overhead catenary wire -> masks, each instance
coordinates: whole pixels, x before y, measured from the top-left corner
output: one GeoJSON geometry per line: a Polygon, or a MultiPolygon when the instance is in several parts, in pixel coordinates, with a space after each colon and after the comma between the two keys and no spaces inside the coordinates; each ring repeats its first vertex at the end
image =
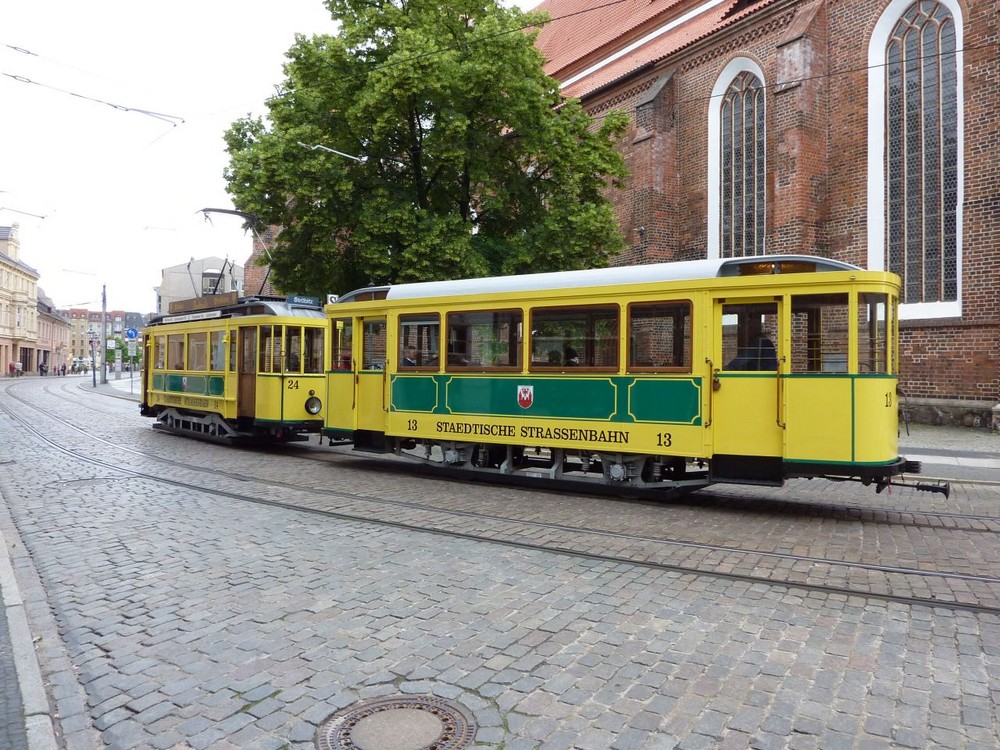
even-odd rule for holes
{"type": "Polygon", "coordinates": [[[85,100],[104,105],[123,112],[133,112],[166,122],[176,127],[186,121],[179,116],[162,113],[147,109],[119,104],[73,91],[42,83],[21,75],[0,71],[0,74],[22,83],[34,85],[85,100]]]}

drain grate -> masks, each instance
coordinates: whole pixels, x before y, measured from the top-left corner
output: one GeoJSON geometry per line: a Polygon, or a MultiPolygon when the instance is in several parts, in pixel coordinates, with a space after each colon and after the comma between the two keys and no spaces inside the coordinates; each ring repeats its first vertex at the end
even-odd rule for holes
{"type": "Polygon", "coordinates": [[[470,746],[475,738],[477,727],[473,718],[461,706],[433,696],[396,696],[379,698],[361,702],[337,712],[322,724],[317,733],[317,746],[319,750],[462,750],[470,746]]]}

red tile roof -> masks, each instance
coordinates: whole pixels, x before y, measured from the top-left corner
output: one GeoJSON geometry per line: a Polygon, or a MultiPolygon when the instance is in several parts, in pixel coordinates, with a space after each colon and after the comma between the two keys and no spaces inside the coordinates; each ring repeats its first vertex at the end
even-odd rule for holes
{"type": "Polygon", "coordinates": [[[650,63],[656,62],[692,43],[776,1],[762,0],[738,12],[733,11],[739,0],[721,0],[714,5],[710,0],[698,3],[687,0],[544,0],[536,9],[547,11],[552,19],[540,32],[536,43],[546,60],[544,71],[565,84],[595,65],[601,66],[562,88],[565,96],[582,97],[650,63]],[[650,38],[651,34],[668,26],[669,30],[650,38]],[[617,53],[620,57],[610,60],[617,53]]]}

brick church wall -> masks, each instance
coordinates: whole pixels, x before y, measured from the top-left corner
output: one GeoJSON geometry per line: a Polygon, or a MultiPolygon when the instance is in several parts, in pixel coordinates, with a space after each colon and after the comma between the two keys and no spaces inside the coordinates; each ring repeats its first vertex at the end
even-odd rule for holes
{"type": "MultiPolygon", "coordinates": [[[[818,254],[867,267],[868,43],[885,3],[832,0],[812,3],[775,3],[711,38],[692,45],[652,68],[587,97],[582,103],[595,116],[619,107],[634,118],[620,146],[631,174],[624,188],[610,192],[629,248],[615,262],[625,264],[704,258],[707,254],[707,144],[710,95],[724,67],[736,57],[750,58],[764,71],[766,88],[767,251],[818,254]]],[[[901,322],[900,384],[911,400],[946,400],[979,411],[1000,401],[1000,121],[1000,68],[997,64],[998,15],[993,0],[975,0],[964,5],[964,182],[962,318],[901,322]]]]}

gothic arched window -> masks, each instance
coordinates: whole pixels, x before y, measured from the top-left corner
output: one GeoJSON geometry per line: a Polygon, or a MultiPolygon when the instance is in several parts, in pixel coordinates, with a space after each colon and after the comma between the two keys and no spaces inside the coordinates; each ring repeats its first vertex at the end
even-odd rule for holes
{"type": "Polygon", "coordinates": [[[956,28],[953,15],[944,4],[931,0],[919,0],[905,9],[889,33],[885,48],[884,104],[885,108],[884,192],[885,200],[885,267],[902,277],[901,303],[957,302],[959,295],[960,239],[960,167],[958,75],[956,28]]]}
{"type": "Polygon", "coordinates": [[[720,116],[720,214],[719,250],[722,258],[761,255],[765,250],[765,108],[763,83],[754,73],[744,70],[733,79],[722,97],[720,116]]]}

